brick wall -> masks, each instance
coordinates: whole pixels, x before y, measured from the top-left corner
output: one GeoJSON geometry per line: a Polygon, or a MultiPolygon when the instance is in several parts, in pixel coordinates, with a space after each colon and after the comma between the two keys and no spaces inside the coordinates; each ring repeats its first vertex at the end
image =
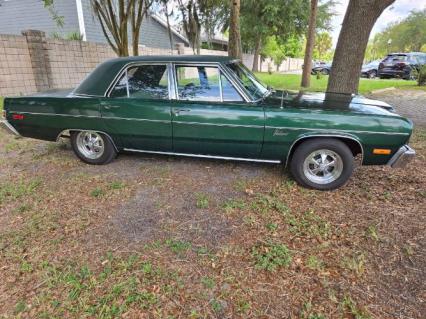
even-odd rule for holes
{"type": "MultiPolygon", "coordinates": [[[[0,96],[8,96],[23,95],[50,89],[75,88],[99,63],[117,56],[108,45],[100,43],[63,40],[47,39],[44,32],[32,30],[22,31],[23,36],[9,35],[0,35],[0,96]]],[[[180,46],[175,50],[140,46],[140,55],[194,54],[191,48],[180,46]]],[[[283,71],[301,69],[301,59],[293,59],[284,61],[279,70],[283,71]]],[[[227,55],[225,51],[204,50],[200,53],[208,55],[227,55]]],[[[253,62],[253,55],[244,54],[243,61],[250,69],[253,62]]],[[[262,64],[262,71],[268,71],[267,61],[262,64]]]]}

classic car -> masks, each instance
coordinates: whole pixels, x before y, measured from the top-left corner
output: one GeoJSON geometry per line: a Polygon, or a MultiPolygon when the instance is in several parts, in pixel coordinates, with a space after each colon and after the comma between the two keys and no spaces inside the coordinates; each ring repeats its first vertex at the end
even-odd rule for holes
{"type": "Polygon", "coordinates": [[[45,92],[23,97],[6,98],[4,102],[4,119],[1,124],[10,132],[21,136],[50,141],[54,141],[62,137],[70,138],[72,147],[76,155],[83,161],[90,164],[105,164],[111,162],[120,152],[125,151],[231,160],[278,163],[288,166],[296,181],[303,186],[323,190],[331,190],[344,185],[352,174],[355,157],[359,155],[363,165],[389,165],[393,167],[403,167],[416,153],[407,145],[414,127],[411,121],[396,114],[389,104],[355,95],[304,93],[274,90],[264,85],[238,60],[220,56],[141,56],[112,59],[102,63],[71,92],[45,92]]]}

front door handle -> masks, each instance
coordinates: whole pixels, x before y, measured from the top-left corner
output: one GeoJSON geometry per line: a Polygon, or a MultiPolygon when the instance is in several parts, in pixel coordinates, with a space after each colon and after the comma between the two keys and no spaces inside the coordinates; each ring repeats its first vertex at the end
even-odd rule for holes
{"type": "Polygon", "coordinates": [[[175,116],[177,116],[182,112],[189,112],[192,110],[188,109],[173,109],[172,112],[175,116]]]}
{"type": "Polygon", "coordinates": [[[103,105],[104,108],[107,109],[107,110],[120,108],[120,106],[116,105],[103,105]]]}

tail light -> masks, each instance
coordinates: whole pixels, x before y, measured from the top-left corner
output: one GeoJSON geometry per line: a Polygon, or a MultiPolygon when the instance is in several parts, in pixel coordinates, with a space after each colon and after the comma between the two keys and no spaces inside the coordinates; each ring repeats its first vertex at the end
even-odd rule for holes
{"type": "Polygon", "coordinates": [[[13,114],[12,117],[13,120],[22,120],[24,119],[24,115],[22,114],[13,114]]]}
{"type": "Polygon", "coordinates": [[[396,68],[400,69],[404,69],[406,65],[406,63],[404,62],[399,62],[395,64],[396,68]]]}

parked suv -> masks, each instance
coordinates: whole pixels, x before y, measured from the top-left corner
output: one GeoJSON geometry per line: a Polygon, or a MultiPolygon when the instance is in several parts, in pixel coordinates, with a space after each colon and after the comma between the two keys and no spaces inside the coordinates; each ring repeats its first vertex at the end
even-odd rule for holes
{"type": "Polygon", "coordinates": [[[415,79],[415,75],[422,65],[426,64],[426,53],[414,52],[409,53],[394,53],[390,54],[379,64],[378,71],[378,75],[381,79],[386,78],[399,77],[408,80],[415,79]]]}

